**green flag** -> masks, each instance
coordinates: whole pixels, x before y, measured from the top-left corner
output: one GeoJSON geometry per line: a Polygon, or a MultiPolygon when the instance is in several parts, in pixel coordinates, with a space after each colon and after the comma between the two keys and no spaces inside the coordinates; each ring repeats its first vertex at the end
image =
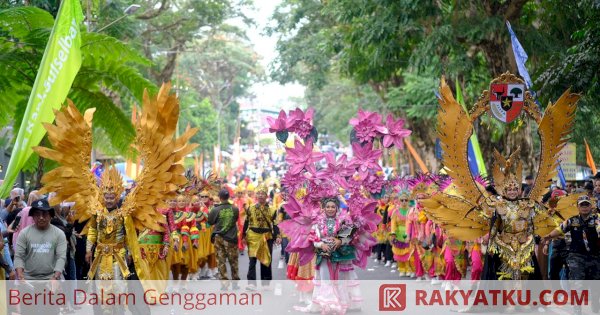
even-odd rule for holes
{"type": "Polygon", "coordinates": [[[54,121],[53,109],[59,108],[64,101],[69,91],[73,81],[81,65],[81,54],[80,49],[81,45],[80,26],[83,20],[83,15],[79,0],[63,0],[61,5],[50,36],[34,83],[12,153],[3,184],[0,188],[0,197],[7,196],[13,185],[20,171],[33,152],[32,147],[38,145],[46,132],[41,123],[54,121]]]}
{"type": "MultiPolygon", "coordinates": [[[[475,130],[470,138],[470,143],[472,147],[479,174],[480,176],[485,177],[487,176],[487,172],[478,140],[475,130]]],[[[458,79],[456,81],[456,92],[457,96],[456,99],[458,103],[462,106],[464,111],[468,114],[468,111],[464,103],[461,86],[460,85],[458,79]]]]}

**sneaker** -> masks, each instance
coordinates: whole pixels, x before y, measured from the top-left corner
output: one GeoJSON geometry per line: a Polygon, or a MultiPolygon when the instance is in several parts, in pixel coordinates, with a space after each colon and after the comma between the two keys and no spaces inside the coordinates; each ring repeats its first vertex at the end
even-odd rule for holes
{"type": "Polygon", "coordinates": [[[391,262],[389,261],[387,261],[384,266],[387,267],[389,267],[391,264],[391,262]]]}
{"type": "Polygon", "coordinates": [[[395,268],[393,269],[397,268],[397,263],[395,262],[391,264],[391,268],[395,268]]]}
{"type": "Polygon", "coordinates": [[[390,272],[393,273],[397,272],[397,269],[394,268],[393,270],[392,268],[390,272]]]}
{"type": "Polygon", "coordinates": [[[423,277],[417,277],[415,281],[416,282],[420,282],[424,280],[423,277]]]}
{"type": "Polygon", "coordinates": [[[375,258],[374,261],[375,263],[379,262],[379,259],[375,258]]]}
{"type": "Polygon", "coordinates": [[[247,285],[245,289],[248,291],[256,291],[257,289],[255,285],[249,284],[251,285],[247,285]]]}

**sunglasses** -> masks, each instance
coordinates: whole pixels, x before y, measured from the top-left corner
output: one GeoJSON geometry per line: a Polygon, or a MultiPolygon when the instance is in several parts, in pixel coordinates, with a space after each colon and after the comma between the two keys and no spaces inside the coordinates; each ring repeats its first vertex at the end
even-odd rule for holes
{"type": "Polygon", "coordinates": [[[400,199],[401,202],[408,202],[408,200],[406,199],[400,199]]]}
{"type": "Polygon", "coordinates": [[[209,198],[209,196],[198,196],[201,198],[209,198]]]}

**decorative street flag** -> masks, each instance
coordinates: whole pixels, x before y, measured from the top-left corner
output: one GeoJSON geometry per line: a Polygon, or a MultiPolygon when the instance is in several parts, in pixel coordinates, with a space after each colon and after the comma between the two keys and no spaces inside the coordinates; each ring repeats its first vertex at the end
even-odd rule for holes
{"type": "Polygon", "coordinates": [[[83,20],[83,15],[79,0],[63,0],[61,5],[50,36],[34,83],[12,153],[3,184],[0,188],[0,197],[7,196],[13,185],[20,171],[33,152],[31,148],[38,145],[46,132],[41,123],[54,121],[53,109],[58,109],[64,101],[81,64],[81,39],[79,27],[83,20]]]}
{"type": "Polygon", "coordinates": [[[597,171],[593,157],[589,146],[586,139],[584,137],[584,141],[586,149],[586,160],[588,165],[591,169],[593,175],[594,175],[598,172],[597,171]]]}

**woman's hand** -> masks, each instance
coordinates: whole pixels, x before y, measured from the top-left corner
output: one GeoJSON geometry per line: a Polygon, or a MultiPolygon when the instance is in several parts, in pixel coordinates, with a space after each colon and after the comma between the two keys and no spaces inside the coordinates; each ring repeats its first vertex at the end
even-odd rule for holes
{"type": "Polygon", "coordinates": [[[321,246],[321,250],[325,252],[329,252],[330,250],[329,246],[327,244],[323,243],[321,246]]]}
{"type": "Polygon", "coordinates": [[[341,246],[342,242],[340,239],[336,238],[334,240],[335,244],[333,249],[334,251],[336,250],[341,246]]]}

